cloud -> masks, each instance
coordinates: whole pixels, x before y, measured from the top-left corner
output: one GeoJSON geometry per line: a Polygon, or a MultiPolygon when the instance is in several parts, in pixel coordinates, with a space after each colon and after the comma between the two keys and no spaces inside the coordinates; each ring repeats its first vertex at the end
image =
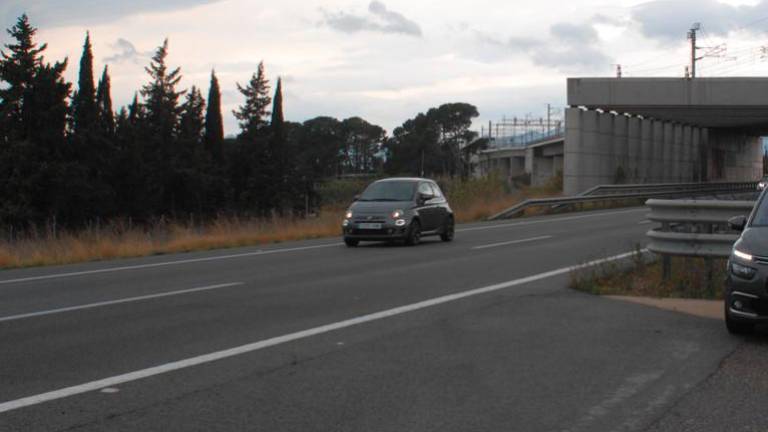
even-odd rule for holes
{"type": "Polygon", "coordinates": [[[146,59],[150,58],[153,53],[149,51],[145,52],[139,52],[131,42],[123,38],[118,38],[115,43],[110,45],[115,52],[114,54],[103,59],[104,63],[121,63],[128,62],[139,63],[146,59]]]}
{"type": "Polygon", "coordinates": [[[478,51],[475,47],[472,54],[477,58],[477,52],[482,53],[481,61],[487,61],[491,62],[508,60],[511,55],[518,55],[522,54],[528,56],[534,64],[552,68],[568,73],[594,71],[604,69],[612,63],[611,59],[598,48],[600,41],[599,35],[594,26],[604,21],[600,18],[593,18],[584,23],[576,24],[568,22],[554,23],[549,30],[549,38],[512,37],[505,40],[487,34],[480,31],[474,31],[475,38],[484,47],[478,51]]]}
{"type": "Polygon", "coordinates": [[[22,13],[27,13],[33,25],[43,28],[57,27],[71,25],[92,25],[115,21],[121,18],[139,13],[162,12],[187,8],[217,2],[222,0],[132,0],[128,1],[88,0],[3,0],[0,4],[0,18],[9,28],[22,13]]]}
{"type": "Polygon", "coordinates": [[[752,6],[748,5],[734,6],[714,0],[656,0],[636,6],[631,13],[631,18],[640,25],[640,30],[644,36],[662,41],[685,40],[687,31],[694,22],[701,22],[705,29],[710,35],[725,36],[730,32],[754,23],[756,18],[768,16],[768,1],[764,0],[752,6]]]}
{"type": "Polygon", "coordinates": [[[346,33],[354,33],[366,31],[383,33],[388,34],[400,34],[417,37],[422,37],[422,32],[421,27],[415,22],[407,18],[400,13],[388,9],[385,4],[379,1],[372,1],[369,5],[367,15],[358,15],[341,11],[335,13],[323,11],[325,16],[324,24],[335,30],[346,33]]]}

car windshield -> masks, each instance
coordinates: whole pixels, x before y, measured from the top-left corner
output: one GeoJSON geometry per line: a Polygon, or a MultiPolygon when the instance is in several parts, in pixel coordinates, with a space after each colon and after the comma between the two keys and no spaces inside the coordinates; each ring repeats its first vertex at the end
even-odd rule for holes
{"type": "Polygon", "coordinates": [[[409,181],[385,181],[383,182],[376,182],[368,186],[361,196],[360,201],[410,201],[413,197],[416,183],[409,181]]]}
{"type": "Polygon", "coordinates": [[[764,227],[768,226],[768,199],[764,196],[759,202],[758,206],[755,212],[754,218],[751,223],[751,226],[756,227],[764,227]]]}

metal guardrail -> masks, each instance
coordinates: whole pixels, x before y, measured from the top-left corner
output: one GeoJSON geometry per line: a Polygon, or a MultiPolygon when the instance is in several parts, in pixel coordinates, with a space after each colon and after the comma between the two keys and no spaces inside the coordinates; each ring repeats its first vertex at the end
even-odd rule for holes
{"type": "Polygon", "coordinates": [[[740,235],[730,231],[726,224],[731,217],[751,214],[755,201],[669,200],[652,199],[645,204],[652,210],[647,219],[661,224],[661,228],[651,230],[647,234],[650,240],[648,248],[651,252],[664,255],[717,258],[727,258],[731,253],[731,248],[740,235]]]}
{"type": "Polygon", "coordinates": [[[489,220],[507,219],[516,216],[529,208],[547,206],[552,207],[577,204],[655,198],[689,197],[717,193],[727,193],[756,191],[757,182],[730,182],[728,183],[695,183],[696,187],[686,187],[695,184],[660,184],[638,185],[605,185],[592,188],[596,190],[612,190],[617,193],[606,193],[599,195],[587,195],[568,197],[529,199],[522,202],[489,218],[489,220]],[[646,186],[649,190],[639,190],[646,186]]]}
{"type": "Polygon", "coordinates": [[[602,195],[613,193],[643,192],[662,191],[694,191],[713,187],[732,188],[740,190],[748,189],[751,191],[756,189],[756,182],[725,182],[707,183],[697,182],[695,183],[663,183],[633,184],[599,185],[591,188],[579,194],[579,196],[602,195]]]}

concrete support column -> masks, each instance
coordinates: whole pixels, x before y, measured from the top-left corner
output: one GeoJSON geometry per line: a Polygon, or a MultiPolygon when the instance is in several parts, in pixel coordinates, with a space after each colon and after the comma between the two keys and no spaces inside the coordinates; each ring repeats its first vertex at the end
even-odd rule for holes
{"type": "Polygon", "coordinates": [[[628,162],[627,166],[628,182],[631,183],[642,183],[641,162],[642,154],[641,120],[636,117],[630,117],[628,120],[628,126],[627,130],[628,134],[628,143],[627,156],[628,162]]]}
{"type": "Polygon", "coordinates": [[[598,145],[596,153],[596,174],[607,181],[606,184],[613,183],[616,171],[615,160],[615,138],[614,131],[615,115],[608,113],[598,113],[598,145]]]}
{"type": "Polygon", "coordinates": [[[581,153],[583,152],[584,146],[583,140],[585,123],[583,120],[583,110],[576,108],[565,108],[565,124],[566,128],[565,132],[564,155],[565,158],[563,171],[564,183],[564,192],[565,196],[574,195],[580,192],[581,183],[579,174],[583,171],[583,162],[581,153]]]}
{"type": "Polygon", "coordinates": [[[623,182],[627,184],[630,174],[628,163],[628,149],[629,145],[628,140],[628,118],[624,115],[611,115],[613,122],[613,141],[611,148],[613,151],[613,163],[614,177],[615,179],[619,168],[621,168],[623,175],[623,182]]]}
{"type": "Polygon", "coordinates": [[[683,126],[682,147],[681,155],[682,165],[682,182],[692,182],[693,180],[692,146],[692,127],[688,125],[683,126]]]}
{"type": "Polygon", "coordinates": [[[682,158],[683,136],[683,124],[673,123],[673,143],[669,161],[667,162],[671,164],[671,182],[681,182],[683,177],[683,163],[682,158]]]}
{"type": "Polygon", "coordinates": [[[525,152],[525,156],[524,169],[526,173],[530,175],[531,183],[533,184],[535,176],[536,161],[535,160],[535,153],[533,148],[526,148],[525,152]]]}
{"type": "Polygon", "coordinates": [[[651,183],[659,183],[663,182],[664,170],[663,162],[664,158],[664,138],[665,136],[664,123],[657,120],[653,120],[653,158],[651,162],[651,183]]]}
{"type": "Polygon", "coordinates": [[[691,140],[692,140],[691,154],[693,179],[694,182],[698,182],[702,181],[701,152],[701,128],[693,127],[691,140]]]}
{"type": "Polygon", "coordinates": [[[709,152],[710,144],[709,129],[704,127],[701,131],[700,150],[699,154],[701,159],[700,161],[702,181],[711,181],[712,177],[711,172],[709,165],[710,157],[710,150],[709,152]]]}
{"type": "Polygon", "coordinates": [[[670,182],[674,181],[673,173],[674,171],[672,164],[672,156],[674,152],[674,131],[675,127],[674,124],[667,122],[663,122],[663,144],[662,157],[660,161],[661,171],[661,182],[670,182]]]}
{"type": "Polygon", "coordinates": [[[640,122],[640,136],[641,142],[639,166],[640,175],[642,183],[648,183],[652,182],[652,171],[654,155],[653,126],[653,120],[643,118],[640,122]]]}

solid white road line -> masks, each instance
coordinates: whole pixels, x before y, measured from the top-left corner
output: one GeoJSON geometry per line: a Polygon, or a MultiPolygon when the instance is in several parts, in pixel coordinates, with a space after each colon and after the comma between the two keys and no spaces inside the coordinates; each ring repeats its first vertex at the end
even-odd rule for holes
{"type": "Polygon", "coordinates": [[[473,247],[472,250],[479,250],[498,247],[518,244],[532,242],[536,241],[550,239],[554,236],[539,236],[541,237],[536,237],[525,239],[510,241],[491,244],[473,247]]]}
{"type": "Polygon", "coordinates": [[[644,225],[651,224],[654,222],[649,220],[645,220],[640,222],[639,221],[638,225],[644,225]]]}
{"type": "Polygon", "coordinates": [[[479,295],[493,292],[565,274],[583,268],[623,259],[636,255],[638,252],[629,252],[603,259],[592,261],[584,264],[567,267],[515,280],[431,299],[342,321],[236,347],[169,363],[103,379],[14,400],[0,403],[0,413],[6,412],[84,393],[117,386],[130,382],[232,357],[306,338],[395,316],[479,295]]]}
{"type": "Polygon", "coordinates": [[[642,211],[647,212],[648,208],[636,208],[634,209],[610,212],[594,213],[583,215],[547,219],[521,222],[474,227],[459,229],[455,231],[459,232],[478,231],[483,230],[507,228],[514,227],[532,225],[546,223],[567,221],[598,217],[637,212],[642,211]]]}
{"type": "MultiPolygon", "coordinates": [[[[268,250],[243,253],[165,262],[108,268],[75,272],[61,273],[4,280],[0,280],[0,285],[54,279],[123,271],[197,263],[237,258],[257,256],[327,248],[340,246],[344,243],[334,243],[321,245],[268,250]]],[[[595,213],[584,215],[505,224],[465,228],[455,230],[459,232],[464,232],[506,228],[538,224],[575,220],[642,211],[647,211],[646,207],[636,209],[612,212],[595,213]]]]}
{"type": "Polygon", "coordinates": [[[0,317],[0,322],[12,321],[22,319],[49,315],[88,309],[113,305],[147,300],[193,293],[214,290],[236,286],[243,285],[243,282],[237,282],[180,290],[154,294],[108,301],[99,302],[81,305],[28,313],[13,315],[12,316],[0,317]]]}
{"type": "Polygon", "coordinates": [[[132,270],[170,266],[193,263],[205,262],[236,258],[267,255],[308,250],[341,246],[344,243],[334,243],[332,244],[327,244],[312,246],[278,249],[237,254],[216,256],[174,261],[146,264],[84,271],[77,272],[63,273],[6,280],[0,280],[0,285],[5,284],[61,278],[71,277],[94,274],[132,270]]]}

